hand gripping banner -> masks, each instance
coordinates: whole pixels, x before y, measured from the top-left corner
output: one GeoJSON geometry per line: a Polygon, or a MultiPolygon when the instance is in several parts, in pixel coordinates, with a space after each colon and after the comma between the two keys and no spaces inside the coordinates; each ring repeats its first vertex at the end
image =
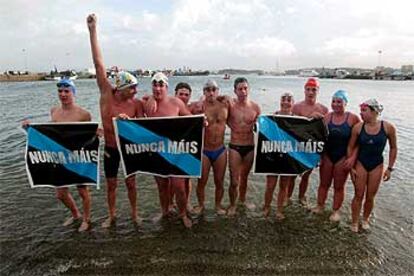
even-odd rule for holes
{"type": "Polygon", "coordinates": [[[99,123],[91,122],[80,122],[78,123],[60,123],[30,124],[27,129],[27,139],[25,160],[29,181],[32,188],[44,186],[53,187],[61,187],[77,185],[92,185],[99,186],[99,139],[96,134],[99,123]]]}
{"type": "Polygon", "coordinates": [[[325,125],[322,119],[311,119],[304,117],[276,115],[261,115],[258,119],[258,126],[256,138],[254,166],[254,173],[258,174],[275,175],[297,175],[316,167],[320,161],[320,156],[324,148],[328,133],[325,125]]]}
{"type": "Polygon", "coordinates": [[[173,176],[178,177],[201,177],[201,166],[204,131],[203,123],[204,121],[204,115],[195,115],[193,116],[165,117],[149,118],[142,118],[126,120],[118,119],[113,120],[118,146],[121,156],[122,163],[125,175],[129,176],[136,173],[144,173],[158,176],[167,177],[173,176]]]}

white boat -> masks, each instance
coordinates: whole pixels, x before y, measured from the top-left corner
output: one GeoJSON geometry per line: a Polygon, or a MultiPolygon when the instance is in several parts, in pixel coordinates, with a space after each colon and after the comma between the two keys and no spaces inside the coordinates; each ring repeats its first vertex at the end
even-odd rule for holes
{"type": "Polygon", "coordinates": [[[299,76],[302,77],[315,77],[319,76],[319,73],[316,71],[312,69],[304,69],[299,72],[299,76]]]}
{"type": "Polygon", "coordinates": [[[351,74],[346,70],[342,69],[337,69],[335,72],[335,77],[339,79],[343,79],[347,77],[347,76],[351,74]]]}
{"type": "Polygon", "coordinates": [[[59,72],[55,71],[52,71],[50,75],[45,76],[44,80],[49,80],[58,81],[62,79],[62,78],[66,78],[72,80],[74,80],[78,78],[78,77],[77,73],[73,70],[66,70],[68,71],[63,71],[59,72]]]}

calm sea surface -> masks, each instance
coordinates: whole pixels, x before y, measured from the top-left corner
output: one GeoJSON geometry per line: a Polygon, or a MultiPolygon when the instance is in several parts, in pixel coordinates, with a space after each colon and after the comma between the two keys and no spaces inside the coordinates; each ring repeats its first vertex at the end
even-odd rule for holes
{"type": "MultiPolygon", "coordinates": [[[[154,219],[160,212],[157,189],[152,177],[139,175],[137,179],[139,212],[144,219],[142,226],[133,226],[129,219],[129,205],[125,187],[121,181],[117,194],[118,219],[116,227],[104,231],[100,226],[107,214],[104,182],[101,190],[92,190],[92,229],[86,233],[77,233],[77,225],[65,228],[61,225],[70,213],[55,199],[54,190],[49,188],[30,189],[24,165],[25,134],[18,128],[19,120],[26,116],[47,114],[53,104],[58,104],[55,82],[0,83],[0,237],[1,275],[162,274],[174,275],[197,274],[313,274],[414,275],[414,161],[413,147],[414,127],[414,82],[341,80],[321,80],[320,101],[330,108],[330,97],[336,89],[346,89],[350,96],[349,110],[358,112],[358,103],[375,96],[385,107],[382,117],[394,123],[398,131],[398,159],[390,181],[381,185],[376,201],[371,230],[356,234],[350,233],[350,203],[354,190],[350,181],[346,185],[347,193],[343,208],[343,220],[338,224],[329,223],[329,209],[321,216],[313,215],[298,205],[296,189],[293,203],[286,208],[286,219],[281,222],[275,221],[273,211],[270,219],[264,219],[261,214],[264,195],[264,177],[250,175],[249,182],[248,199],[256,204],[256,211],[241,210],[235,218],[217,217],[213,212],[214,192],[211,177],[207,189],[207,211],[203,217],[193,217],[195,226],[190,230],[185,230],[179,220],[159,221],[154,219]]],[[[260,104],[264,113],[270,113],[278,108],[280,92],[291,91],[297,100],[303,98],[304,79],[294,78],[248,76],[251,86],[251,98],[260,104]]],[[[78,80],[77,102],[91,112],[95,121],[100,121],[98,105],[99,92],[94,80],[78,80]]],[[[193,88],[193,99],[198,99],[206,77],[179,77],[170,79],[170,88],[180,81],[188,81],[193,88]]],[[[315,205],[318,174],[313,172],[308,195],[311,203],[315,205]]],[[[232,81],[227,81],[217,76],[212,78],[217,80],[224,94],[232,95],[232,81]]],[[[151,91],[149,79],[140,79],[140,93],[151,91]]],[[[45,122],[49,120],[48,115],[44,115],[31,120],[35,122],[45,122]]],[[[228,205],[227,191],[229,183],[227,174],[225,184],[226,192],[223,204],[228,205]]],[[[80,204],[76,189],[71,188],[76,201],[80,204]]],[[[196,204],[195,189],[191,201],[196,204]]],[[[328,208],[332,201],[330,192],[328,208]]]]}

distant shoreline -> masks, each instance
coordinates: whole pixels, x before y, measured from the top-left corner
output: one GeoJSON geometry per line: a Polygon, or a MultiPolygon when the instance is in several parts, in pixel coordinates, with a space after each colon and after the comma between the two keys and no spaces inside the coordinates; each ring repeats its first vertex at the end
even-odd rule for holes
{"type": "MultiPolygon", "coordinates": [[[[25,82],[42,81],[46,81],[45,78],[48,75],[45,73],[34,73],[32,74],[13,75],[7,74],[0,74],[0,82],[25,82]]],[[[394,79],[386,77],[378,78],[377,79],[364,77],[364,78],[353,77],[349,77],[347,78],[341,78],[344,80],[355,80],[359,79],[364,80],[379,80],[402,81],[411,81],[414,79],[394,79]]],[[[320,76],[319,78],[322,79],[342,79],[340,78],[336,78],[320,76]]],[[[277,77],[296,77],[294,76],[296,75],[280,75],[277,77]]],[[[268,74],[258,74],[258,76],[274,76],[270,74],[268,74]]],[[[90,79],[90,77],[81,77],[81,76],[77,78],[80,79],[90,79]]],[[[211,74],[211,76],[222,76],[219,74],[211,74]]],[[[175,76],[178,77],[182,77],[179,75],[175,76]]],[[[303,77],[301,76],[296,76],[297,77],[303,77]]],[[[201,75],[197,75],[195,76],[199,76],[201,75]]],[[[206,77],[209,75],[205,75],[206,77]]]]}
{"type": "Polygon", "coordinates": [[[24,82],[39,81],[44,80],[44,79],[46,75],[45,73],[38,73],[36,74],[17,75],[1,74],[0,77],[0,82],[24,82]]]}

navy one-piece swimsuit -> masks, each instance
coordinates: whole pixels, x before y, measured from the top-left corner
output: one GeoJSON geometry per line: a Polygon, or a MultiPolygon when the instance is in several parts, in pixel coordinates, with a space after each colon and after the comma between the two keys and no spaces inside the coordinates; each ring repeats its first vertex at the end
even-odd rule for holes
{"type": "Polygon", "coordinates": [[[359,146],[358,161],[360,161],[363,166],[368,172],[374,169],[379,165],[383,163],[383,153],[387,140],[387,135],[385,131],[383,121],[381,121],[381,129],[377,134],[373,135],[366,133],[365,128],[365,122],[363,125],[360,133],[358,139],[359,146]]]}
{"type": "Polygon", "coordinates": [[[347,115],[345,121],[341,124],[337,125],[332,122],[332,115],[328,125],[329,133],[326,146],[326,152],[329,158],[334,165],[337,162],[347,154],[347,147],[351,136],[352,128],[348,123],[349,112],[347,115]]]}

